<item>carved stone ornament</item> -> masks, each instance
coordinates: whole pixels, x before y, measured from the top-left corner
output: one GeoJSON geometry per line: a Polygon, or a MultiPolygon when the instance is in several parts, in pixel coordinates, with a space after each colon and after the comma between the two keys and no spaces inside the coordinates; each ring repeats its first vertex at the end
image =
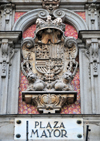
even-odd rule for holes
{"type": "Polygon", "coordinates": [[[15,4],[9,3],[8,4],[4,4],[0,5],[1,18],[0,16],[1,28],[0,26],[1,31],[6,30],[6,31],[10,31],[14,23],[13,22],[13,17],[15,8],[15,4]]]}
{"type": "Polygon", "coordinates": [[[2,39],[2,40],[1,44],[0,42],[1,46],[2,58],[0,63],[2,64],[2,69],[1,76],[2,78],[6,78],[7,64],[11,65],[11,62],[10,62],[12,58],[14,55],[13,43],[11,40],[9,43],[8,39],[2,39]]]}
{"type": "Polygon", "coordinates": [[[42,0],[42,4],[43,8],[47,9],[50,13],[53,13],[51,12],[59,7],[60,0],[42,0]]]}
{"type": "Polygon", "coordinates": [[[71,84],[71,82],[75,75],[77,70],[78,64],[79,63],[75,60],[78,52],[76,40],[72,37],[65,37],[64,34],[65,26],[62,22],[62,18],[58,18],[54,20],[51,19],[51,16],[48,16],[46,21],[43,20],[39,18],[36,22],[37,26],[35,33],[35,37],[33,38],[29,38],[29,37],[23,40],[22,47],[22,51],[23,61],[21,64],[22,71],[23,73],[27,78],[29,82],[29,85],[26,91],[22,92],[23,96],[23,100],[24,100],[28,103],[32,104],[32,103],[36,105],[39,111],[41,111],[44,113],[55,113],[56,111],[60,111],[63,105],[66,104],[71,104],[75,101],[77,96],[77,92],[75,92],[71,84]]]}

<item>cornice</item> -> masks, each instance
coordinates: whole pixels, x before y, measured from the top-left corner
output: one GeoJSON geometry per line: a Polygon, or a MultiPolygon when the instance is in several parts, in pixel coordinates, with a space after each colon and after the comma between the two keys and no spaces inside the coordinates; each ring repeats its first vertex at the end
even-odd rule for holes
{"type": "MultiPolygon", "coordinates": [[[[7,4],[12,3],[16,5],[16,11],[20,12],[24,11],[22,12],[26,12],[34,9],[41,8],[42,8],[42,0],[1,0],[0,2],[1,6],[3,4],[7,4]]],[[[81,0],[83,1],[77,0],[61,0],[59,8],[70,9],[68,10],[79,11],[85,11],[84,8],[85,4],[86,4],[96,3],[94,4],[99,3],[99,0],[96,0],[94,3],[94,0],[81,0]]]]}
{"type": "Polygon", "coordinates": [[[96,39],[100,39],[100,30],[82,30],[78,32],[80,33],[79,34],[78,37],[84,41],[86,41],[88,39],[93,39],[91,38],[96,39]]]}
{"type": "MultiPolygon", "coordinates": [[[[14,3],[19,5],[20,4],[24,4],[22,3],[27,4],[41,4],[42,2],[42,0],[1,0],[0,3],[4,4],[5,3],[14,3]]],[[[62,5],[63,4],[73,4],[75,5],[80,4],[78,5],[82,4],[91,3],[98,3],[100,2],[99,0],[95,0],[96,1],[94,2],[94,0],[82,0],[83,1],[77,0],[61,0],[60,4],[62,5]]]]}
{"type": "Polygon", "coordinates": [[[0,31],[0,40],[5,39],[11,40],[12,41],[16,43],[18,40],[19,38],[20,40],[22,36],[22,32],[20,31],[0,31]]]}

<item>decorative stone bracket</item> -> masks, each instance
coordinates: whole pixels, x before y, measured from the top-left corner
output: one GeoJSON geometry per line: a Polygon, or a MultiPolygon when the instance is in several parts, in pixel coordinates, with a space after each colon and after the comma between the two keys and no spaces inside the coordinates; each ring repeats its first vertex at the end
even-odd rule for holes
{"type": "Polygon", "coordinates": [[[90,47],[90,52],[89,50],[90,54],[89,52],[90,56],[89,54],[90,62],[90,66],[92,63],[93,67],[92,70],[93,68],[93,76],[98,76],[98,64],[100,64],[99,53],[100,40],[96,39],[90,39],[89,41],[89,38],[86,42],[87,46],[90,47]]]}
{"type": "Polygon", "coordinates": [[[17,42],[21,32],[0,32],[0,42],[1,48],[0,61],[1,65],[2,63],[2,68],[1,77],[6,77],[7,64],[11,65],[11,60],[14,55],[14,43],[17,42]]]}
{"type": "Polygon", "coordinates": [[[99,53],[100,39],[100,31],[80,31],[79,35],[79,39],[80,37],[83,41],[84,42],[85,42],[87,50],[86,52],[86,56],[87,56],[90,62],[90,65],[92,65],[92,68],[90,67],[92,70],[90,71],[94,73],[91,74],[94,76],[98,76],[98,64],[100,64],[99,53]]]}
{"type": "Polygon", "coordinates": [[[8,39],[2,39],[1,44],[1,59],[0,63],[2,63],[2,68],[1,77],[6,77],[6,74],[7,64],[9,64],[11,59],[12,58],[14,54],[13,43],[12,41],[8,41],[8,39]]]}
{"type": "Polygon", "coordinates": [[[20,47],[21,31],[1,31],[0,34],[0,114],[17,114],[18,112],[18,97],[19,91],[18,86],[19,88],[19,83],[20,65],[20,47]]]}
{"type": "Polygon", "coordinates": [[[59,112],[64,104],[71,104],[75,102],[77,98],[77,92],[73,91],[53,91],[55,92],[49,91],[23,91],[22,94],[23,100],[28,104],[32,104],[37,106],[37,108],[40,112],[47,113],[54,113],[59,112]]]}
{"type": "Polygon", "coordinates": [[[85,46],[83,50],[83,48],[79,50],[80,54],[80,67],[81,65],[80,72],[80,78],[81,94],[81,100],[82,114],[88,114],[86,113],[92,114],[96,114],[100,113],[99,103],[100,85],[100,53],[99,55],[100,49],[100,31],[94,30],[91,31],[89,30],[85,31],[80,31],[79,34],[79,38],[81,39],[85,46]],[[89,75],[87,71],[89,67],[89,75]],[[87,104],[86,105],[86,106],[83,105],[87,104]],[[88,105],[88,109],[87,107],[88,105]]]}

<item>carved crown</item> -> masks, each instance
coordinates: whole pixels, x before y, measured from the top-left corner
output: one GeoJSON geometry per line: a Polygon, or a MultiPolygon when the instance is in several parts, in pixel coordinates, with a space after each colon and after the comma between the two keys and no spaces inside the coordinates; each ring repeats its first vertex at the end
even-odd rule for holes
{"type": "MultiPolygon", "coordinates": [[[[54,20],[52,20],[50,14],[48,17],[47,15],[47,20],[45,21],[39,18],[38,18],[36,22],[37,28],[35,32],[37,34],[44,29],[56,29],[62,32],[62,34],[65,30],[65,25],[66,24],[62,23],[62,19],[60,18],[58,18],[54,20]]],[[[48,32],[49,32],[49,31],[48,30],[48,32]]]]}

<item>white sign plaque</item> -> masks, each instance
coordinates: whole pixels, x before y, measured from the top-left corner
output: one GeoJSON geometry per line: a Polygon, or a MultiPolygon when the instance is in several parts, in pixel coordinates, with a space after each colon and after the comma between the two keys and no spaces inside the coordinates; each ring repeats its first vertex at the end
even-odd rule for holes
{"type": "Polygon", "coordinates": [[[24,139],[28,138],[28,140],[51,140],[49,139],[58,140],[83,140],[83,119],[81,118],[49,118],[49,117],[47,118],[16,118],[15,121],[15,132],[14,139],[17,140],[26,140],[24,139]]]}

